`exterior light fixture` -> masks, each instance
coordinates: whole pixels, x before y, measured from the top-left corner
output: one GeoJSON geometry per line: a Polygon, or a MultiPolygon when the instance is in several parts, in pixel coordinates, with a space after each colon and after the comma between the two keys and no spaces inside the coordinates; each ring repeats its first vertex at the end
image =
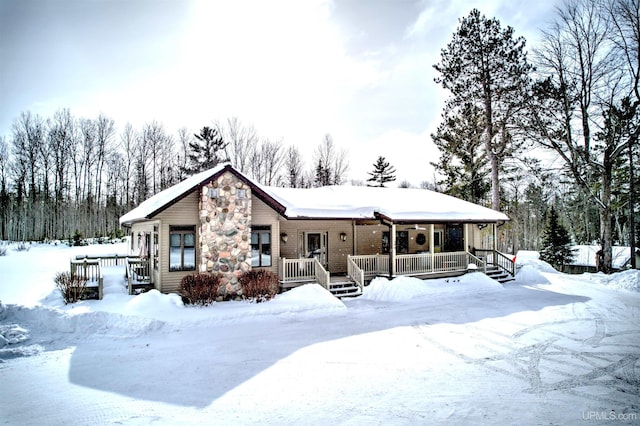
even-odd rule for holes
{"type": "Polygon", "coordinates": [[[343,232],[342,232],[338,235],[340,236],[340,240],[344,242],[346,242],[347,236],[347,234],[343,232]]]}
{"type": "Polygon", "coordinates": [[[280,234],[281,241],[284,243],[287,243],[288,237],[288,235],[284,232],[280,234]]]}

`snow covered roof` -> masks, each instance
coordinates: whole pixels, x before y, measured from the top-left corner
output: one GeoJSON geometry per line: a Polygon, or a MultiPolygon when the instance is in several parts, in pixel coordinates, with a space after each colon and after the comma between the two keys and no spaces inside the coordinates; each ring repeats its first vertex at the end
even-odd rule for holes
{"type": "Polygon", "coordinates": [[[509,220],[505,214],[440,193],[423,189],[390,188],[351,186],[327,186],[316,188],[287,188],[263,187],[264,191],[286,207],[286,218],[321,218],[370,219],[382,217],[396,222],[439,221],[492,222],[509,220]]]}
{"type": "Polygon", "coordinates": [[[225,165],[218,165],[218,166],[190,177],[171,187],[164,190],[144,201],[137,207],[120,217],[120,224],[128,224],[143,220],[151,217],[157,212],[169,206],[179,200],[213,176],[223,170],[225,165]]]}
{"type": "MultiPolygon", "coordinates": [[[[573,259],[569,264],[579,266],[587,266],[596,267],[596,253],[602,248],[598,245],[577,245],[571,247],[574,251],[575,255],[573,259]]],[[[631,247],[619,246],[612,246],[612,268],[621,269],[630,259],[631,247]]]]}
{"type": "Polygon", "coordinates": [[[424,189],[384,188],[375,187],[329,186],[317,188],[283,188],[258,185],[226,163],[195,175],[153,196],[120,218],[120,224],[129,224],[148,219],[178,201],[198,187],[224,171],[231,171],[247,182],[253,189],[254,193],[288,219],[385,219],[397,222],[435,222],[440,221],[481,222],[496,222],[509,220],[506,214],[447,195],[424,189]]]}

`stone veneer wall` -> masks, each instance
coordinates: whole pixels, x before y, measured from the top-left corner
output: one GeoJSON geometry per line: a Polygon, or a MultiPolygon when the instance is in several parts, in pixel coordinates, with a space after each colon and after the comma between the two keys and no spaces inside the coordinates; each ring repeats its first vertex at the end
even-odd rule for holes
{"type": "Polygon", "coordinates": [[[219,292],[221,296],[233,296],[241,294],[241,287],[237,279],[244,273],[251,269],[250,241],[251,235],[251,188],[232,173],[227,172],[202,187],[199,207],[200,227],[200,255],[199,272],[220,272],[223,277],[219,292]],[[210,197],[210,187],[216,191],[215,197],[210,197]]]}

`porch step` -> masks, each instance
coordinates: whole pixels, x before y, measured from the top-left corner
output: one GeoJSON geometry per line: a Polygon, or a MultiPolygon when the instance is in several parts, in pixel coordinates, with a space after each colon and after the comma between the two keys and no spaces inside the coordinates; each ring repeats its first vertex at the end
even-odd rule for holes
{"type": "Polygon", "coordinates": [[[351,297],[358,296],[362,294],[360,287],[353,281],[346,279],[341,281],[331,282],[329,286],[329,291],[335,296],[339,298],[346,297],[351,297]]]}
{"type": "Polygon", "coordinates": [[[515,280],[515,278],[509,273],[497,267],[493,266],[488,266],[486,270],[486,275],[502,284],[515,280]]]}

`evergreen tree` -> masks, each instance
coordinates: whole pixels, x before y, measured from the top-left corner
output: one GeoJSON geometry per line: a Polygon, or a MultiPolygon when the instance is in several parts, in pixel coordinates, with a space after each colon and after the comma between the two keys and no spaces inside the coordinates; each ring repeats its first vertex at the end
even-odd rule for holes
{"type": "Polygon", "coordinates": [[[188,143],[188,164],[183,171],[187,174],[192,175],[197,173],[214,167],[221,163],[229,161],[225,153],[225,149],[229,143],[224,141],[217,129],[205,126],[200,130],[200,134],[194,134],[196,139],[188,143]]]}
{"type": "Polygon", "coordinates": [[[570,262],[574,256],[569,235],[567,230],[560,222],[555,208],[552,206],[543,231],[542,242],[542,249],[540,252],[540,259],[549,263],[557,270],[561,270],[562,266],[570,262]]]}
{"type": "Polygon", "coordinates": [[[438,127],[436,133],[431,135],[433,141],[438,148],[441,154],[438,162],[430,162],[444,178],[436,183],[445,186],[445,193],[481,205],[487,197],[491,189],[487,157],[483,148],[484,143],[482,139],[483,131],[481,110],[471,104],[467,103],[458,107],[448,102],[442,115],[444,120],[438,127]]]}
{"type": "Polygon", "coordinates": [[[324,166],[322,161],[318,159],[318,163],[315,169],[315,186],[319,187],[332,185],[332,179],[331,181],[332,171],[329,166],[324,166]]]}
{"type": "Polygon", "coordinates": [[[441,52],[441,62],[433,66],[441,75],[435,80],[452,93],[447,105],[448,111],[463,110],[469,105],[474,116],[464,118],[467,126],[474,122],[482,136],[486,158],[490,168],[492,203],[492,209],[500,210],[500,184],[499,173],[505,159],[512,157],[519,145],[513,143],[512,130],[516,127],[525,102],[529,81],[528,74],[531,69],[526,58],[524,37],[514,37],[514,30],[510,27],[503,29],[497,19],[488,19],[474,8],[468,17],[460,20],[460,25],[449,44],[441,52]],[[479,115],[479,120],[474,119],[475,114],[479,115]]]}
{"type": "Polygon", "coordinates": [[[366,181],[376,183],[368,186],[384,187],[386,182],[391,182],[396,180],[394,173],[396,172],[395,168],[382,156],[379,156],[377,160],[374,164],[374,172],[367,172],[371,177],[366,181]]]}

